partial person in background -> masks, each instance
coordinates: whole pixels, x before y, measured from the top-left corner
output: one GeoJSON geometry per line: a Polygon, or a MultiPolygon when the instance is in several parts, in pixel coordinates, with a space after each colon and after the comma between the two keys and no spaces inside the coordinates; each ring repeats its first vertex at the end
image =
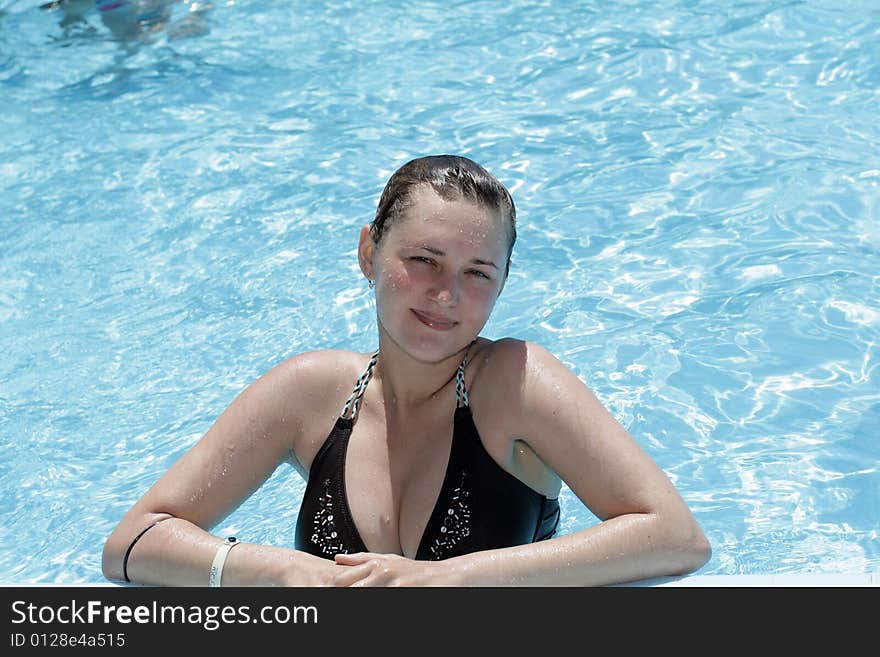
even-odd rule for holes
{"type": "Polygon", "coordinates": [[[504,287],[516,238],[516,210],[509,191],[481,165],[462,156],[442,155],[412,159],[392,175],[383,191],[372,223],[361,228],[357,254],[359,266],[375,295],[378,348],[370,354],[328,348],[288,357],[244,389],[201,438],[129,510],[104,543],[103,572],[108,579],[157,585],[212,586],[273,585],[300,586],[574,586],[610,584],[694,572],[710,559],[710,545],[686,503],[666,475],[578,377],[542,346],[516,338],[491,339],[480,335],[504,287]],[[260,545],[212,534],[210,530],[237,508],[283,463],[291,464],[307,482],[291,532],[292,547],[260,545]],[[559,494],[563,483],[601,522],[569,534],[559,534],[559,494]]]}
{"type": "Polygon", "coordinates": [[[117,40],[125,42],[144,40],[160,32],[165,32],[170,39],[198,36],[208,32],[207,14],[213,6],[207,2],[196,2],[189,0],[54,0],[40,6],[45,10],[56,10],[61,12],[60,24],[62,28],[69,28],[88,23],[89,17],[96,15],[117,40]],[[177,20],[173,20],[173,5],[182,4],[187,6],[187,15],[177,20]]]}

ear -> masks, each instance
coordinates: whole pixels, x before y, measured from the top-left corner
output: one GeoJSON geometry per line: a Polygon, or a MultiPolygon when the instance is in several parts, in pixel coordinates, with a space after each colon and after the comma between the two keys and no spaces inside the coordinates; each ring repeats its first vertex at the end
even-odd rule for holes
{"type": "Polygon", "coordinates": [[[361,270],[368,279],[374,279],[373,258],[376,246],[371,234],[369,225],[364,225],[361,230],[358,248],[358,260],[361,270]]]}

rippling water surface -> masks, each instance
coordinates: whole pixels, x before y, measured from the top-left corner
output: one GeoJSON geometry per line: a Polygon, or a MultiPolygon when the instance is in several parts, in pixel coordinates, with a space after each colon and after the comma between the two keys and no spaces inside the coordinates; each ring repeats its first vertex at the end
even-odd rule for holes
{"type": "MultiPolygon", "coordinates": [[[[513,190],[521,221],[510,279],[485,335],[522,337],[546,345],[586,381],[677,484],[709,536],[715,551],[703,574],[880,572],[880,366],[880,13],[875,2],[505,2],[174,2],[124,31],[93,10],[73,17],[30,1],[0,3],[0,544],[0,581],[23,583],[100,583],[100,552],[104,538],[128,507],[196,440],[243,387],[283,358],[307,349],[338,347],[369,351],[375,346],[373,307],[354,258],[358,229],[370,219],[386,176],[410,157],[443,151],[469,155],[497,174],[513,190]]],[[[284,467],[219,528],[253,541],[291,546],[302,481],[284,467]]],[[[596,522],[564,489],[562,532],[574,531],[596,522]]]]}

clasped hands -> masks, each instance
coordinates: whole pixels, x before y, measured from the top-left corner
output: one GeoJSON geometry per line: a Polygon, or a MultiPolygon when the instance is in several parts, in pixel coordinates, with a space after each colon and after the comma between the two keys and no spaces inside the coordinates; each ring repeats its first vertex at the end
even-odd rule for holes
{"type": "Polygon", "coordinates": [[[335,564],[346,567],[333,577],[332,585],[344,587],[410,587],[451,586],[455,585],[451,578],[451,569],[442,561],[415,561],[399,555],[363,552],[351,554],[338,554],[335,558],[335,564]]]}

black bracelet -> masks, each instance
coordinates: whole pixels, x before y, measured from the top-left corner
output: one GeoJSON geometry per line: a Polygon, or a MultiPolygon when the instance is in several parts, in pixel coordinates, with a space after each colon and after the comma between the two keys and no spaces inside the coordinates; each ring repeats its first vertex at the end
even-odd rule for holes
{"type": "Polygon", "coordinates": [[[126,582],[131,582],[127,574],[127,565],[130,554],[134,546],[144,534],[158,523],[157,521],[143,529],[131,542],[124,556],[123,563],[123,574],[126,582]]]}

